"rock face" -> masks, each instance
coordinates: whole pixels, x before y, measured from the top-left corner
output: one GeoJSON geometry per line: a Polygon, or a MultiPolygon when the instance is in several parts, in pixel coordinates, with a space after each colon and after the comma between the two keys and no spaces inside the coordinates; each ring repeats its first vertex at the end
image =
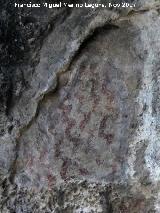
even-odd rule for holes
{"type": "MultiPolygon", "coordinates": [[[[2,1],[0,12],[1,16],[0,23],[0,132],[0,208],[2,213],[23,213],[41,212],[48,213],[52,212],[59,213],[143,213],[160,212],[160,137],[159,133],[160,125],[159,103],[160,65],[159,59],[160,53],[160,1],[129,1],[136,4],[136,8],[95,8],[74,8],[64,7],[57,9],[49,9],[42,7],[37,9],[23,8],[15,8],[12,1],[2,1]]],[[[75,3],[69,0],[64,3],[75,3]]]]}

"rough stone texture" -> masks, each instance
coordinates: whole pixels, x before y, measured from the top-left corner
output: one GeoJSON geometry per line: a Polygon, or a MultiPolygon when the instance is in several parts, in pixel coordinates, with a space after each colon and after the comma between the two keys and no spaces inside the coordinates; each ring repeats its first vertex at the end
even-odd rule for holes
{"type": "Polygon", "coordinates": [[[0,34],[0,148],[0,208],[2,213],[42,212],[69,213],[143,213],[160,212],[160,198],[159,127],[160,116],[159,112],[160,46],[160,1],[134,1],[137,7],[133,9],[115,9],[84,9],[72,8],[49,9],[17,9],[13,7],[12,2],[8,0],[1,3],[0,34]]]}

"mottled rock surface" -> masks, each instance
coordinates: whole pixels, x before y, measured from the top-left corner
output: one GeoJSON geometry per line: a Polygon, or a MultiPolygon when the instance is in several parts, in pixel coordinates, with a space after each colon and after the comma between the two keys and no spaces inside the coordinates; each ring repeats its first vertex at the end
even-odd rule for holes
{"type": "MultiPolygon", "coordinates": [[[[143,213],[160,212],[160,115],[159,111],[160,107],[160,59],[160,2],[152,0],[126,1],[137,4],[135,8],[95,8],[74,8],[64,7],[57,9],[48,9],[44,7],[38,9],[22,8],[15,8],[11,0],[2,1],[0,11],[1,15],[0,22],[0,209],[2,213],[30,213],[34,212],[55,213],[143,213]]],[[[67,3],[74,3],[71,1],[63,1],[67,3]]],[[[123,2],[118,0],[113,2],[123,2]]]]}

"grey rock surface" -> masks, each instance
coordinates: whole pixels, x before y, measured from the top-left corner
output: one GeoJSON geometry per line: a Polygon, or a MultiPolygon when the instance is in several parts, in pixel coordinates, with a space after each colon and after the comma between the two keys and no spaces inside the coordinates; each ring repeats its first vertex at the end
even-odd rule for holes
{"type": "MultiPolygon", "coordinates": [[[[34,212],[55,213],[143,213],[160,212],[160,159],[159,155],[160,141],[159,129],[160,121],[159,109],[160,105],[159,94],[160,64],[159,60],[160,52],[160,2],[155,0],[125,1],[136,4],[136,8],[72,8],[64,7],[57,9],[48,9],[44,7],[38,9],[22,8],[15,8],[12,2],[8,0],[1,3],[0,34],[0,209],[2,213],[30,213],[34,212]]],[[[67,3],[74,3],[71,1],[63,1],[67,3]]]]}

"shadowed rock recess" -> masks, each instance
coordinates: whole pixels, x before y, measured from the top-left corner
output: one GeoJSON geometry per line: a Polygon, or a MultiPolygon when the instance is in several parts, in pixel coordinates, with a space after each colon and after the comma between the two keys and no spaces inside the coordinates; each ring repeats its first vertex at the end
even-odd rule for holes
{"type": "MultiPolygon", "coordinates": [[[[67,7],[48,9],[44,7],[38,8],[15,8],[12,0],[1,0],[0,11],[0,212],[5,213],[149,213],[160,212],[160,1],[150,0],[125,1],[136,4],[136,8],[71,8],[67,7]]],[[[89,3],[105,3],[110,2],[97,0],[89,3]]],[[[65,3],[80,3],[66,0],[65,3]]],[[[123,2],[119,0],[111,2],[123,2]]]]}

